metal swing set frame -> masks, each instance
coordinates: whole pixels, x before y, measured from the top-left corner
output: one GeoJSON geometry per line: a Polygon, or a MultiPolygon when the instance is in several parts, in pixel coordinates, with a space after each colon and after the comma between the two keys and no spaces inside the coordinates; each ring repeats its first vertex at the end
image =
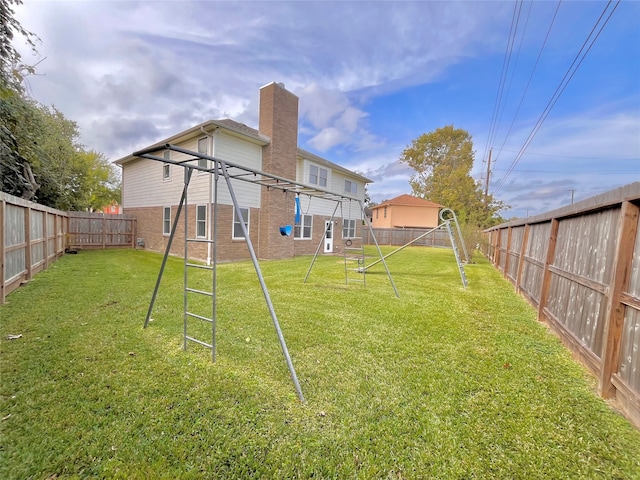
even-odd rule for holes
{"type": "MultiPolygon", "coordinates": [[[[234,190],[233,180],[247,182],[271,189],[319,198],[336,202],[336,206],[331,217],[332,223],[339,207],[344,201],[357,202],[361,212],[362,228],[368,228],[379,256],[378,262],[382,262],[395,295],[399,296],[397,289],[368,219],[364,213],[364,203],[356,197],[348,194],[335,192],[295,181],[171,144],[166,144],[161,147],[156,146],[134,152],[133,156],[182,167],[184,171],[184,185],[163,258],[143,328],[148,327],[166,264],[181,216],[184,215],[184,268],[183,309],[183,347],[186,351],[189,340],[212,350],[212,361],[216,361],[217,283],[217,250],[216,245],[218,226],[218,184],[221,176],[225,181],[237,218],[243,219],[241,208],[234,190]],[[188,238],[188,208],[184,208],[188,203],[188,189],[194,170],[213,175],[213,219],[212,224],[213,234],[211,239],[188,238]],[[205,242],[211,244],[213,252],[211,265],[203,265],[190,262],[188,246],[193,242],[205,242]],[[189,287],[189,269],[205,269],[212,273],[211,291],[206,291],[189,287]],[[190,336],[187,328],[189,319],[197,319],[211,324],[211,341],[204,341],[190,336]],[[211,301],[211,318],[189,311],[189,294],[207,296],[211,301]],[[184,160],[172,160],[156,154],[162,150],[171,150],[187,156],[184,160]],[[198,160],[208,160],[206,167],[198,165],[198,160]]],[[[260,285],[297,395],[301,402],[305,401],[286,343],[245,222],[239,222],[260,285]]],[[[327,233],[326,229],[316,251],[304,281],[308,278],[327,233]]]]}

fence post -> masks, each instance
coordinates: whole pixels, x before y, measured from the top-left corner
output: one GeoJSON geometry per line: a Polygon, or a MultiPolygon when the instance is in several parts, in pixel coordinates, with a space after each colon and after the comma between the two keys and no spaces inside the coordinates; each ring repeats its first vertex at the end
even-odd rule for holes
{"type": "Polygon", "coordinates": [[[0,304],[4,304],[6,295],[5,290],[5,213],[6,203],[3,197],[0,201],[0,304]]]}
{"type": "Polygon", "coordinates": [[[524,230],[518,265],[517,270],[515,282],[516,291],[521,294],[522,290],[521,285],[521,280],[524,267],[525,255],[526,254],[529,235],[530,229],[530,224],[527,223],[524,230]]]}
{"type": "Polygon", "coordinates": [[[503,229],[499,228],[496,230],[497,234],[495,244],[495,253],[494,264],[498,271],[500,270],[500,262],[501,250],[500,252],[501,244],[502,230],[503,229]]]}
{"type": "Polygon", "coordinates": [[[105,215],[106,214],[102,213],[102,248],[103,250],[106,249],[106,220],[105,215]]]}
{"type": "Polygon", "coordinates": [[[544,310],[546,306],[550,285],[551,274],[549,266],[553,263],[559,227],[559,222],[557,218],[553,218],[551,221],[551,226],[546,258],[543,271],[541,290],[538,311],[538,321],[544,321],[544,310]]]}
{"type": "Polygon", "coordinates": [[[26,276],[26,280],[32,280],[32,259],[31,250],[32,243],[31,234],[31,214],[32,210],[31,207],[25,207],[25,218],[24,222],[25,234],[25,256],[26,276]]]}
{"type": "Polygon", "coordinates": [[[43,258],[44,260],[43,269],[47,270],[48,266],[49,250],[48,244],[49,246],[48,229],[48,215],[50,214],[43,210],[42,214],[43,220],[43,236],[44,240],[43,249],[43,258]]]}
{"type": "Polygon", "coordinates": [[[503,274],[503,278],[508,279],[508,275],[510,260],[510,256],[512,237],[512,227],[510,226],[507,230],[507,243],[505,249],[505,261],[503,274]]]}
{"type": "Polygon", "coordinates": [[[598,390],[602,397],[609,398],[615,395],[616,390],[611,380],[613,374],[617,373],[619,365],[619,355],[621,339],[624,324],[625,306],[621,301],[621,293],[626,291],[629,286],[632,262],[638,227],[638,220],[640,208],[626,200],[622,204],[620,213],[621,219],[617,239],[617,245],[614,257],[614,264],[611,285],[607,293],[607,306],[606,311],[600,373],[598,390]]]}

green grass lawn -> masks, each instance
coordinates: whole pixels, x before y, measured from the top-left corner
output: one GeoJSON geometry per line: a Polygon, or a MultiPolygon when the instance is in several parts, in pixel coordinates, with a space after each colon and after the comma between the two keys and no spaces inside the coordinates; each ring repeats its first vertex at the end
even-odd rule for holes
{"type": "MultiPolygon", "coordinates": [[[[387,259],[401,297],[396,298],[381,265],[369,271],[366,288],[358,284],[345,285],[342,259],[320,256],[306,284],[302,282],[311,258],[262,262],[263,272],[307,402],[299,403],[251,262],[219,265],[217,363],[211,363],[209,350],[191,343],[187,352],[182,351],[182,261],[170,258],[149,328],[142,328],[162,256],[133,250],[85,251],[64,257],[10,297],[1,308],[0,478],[182,478],[440,478],[445,479],[640,478],[640,433],[595,393],[595,382],[536,318],[535,312],[483,258],[465,268],[470,287],[463,289],[451,251],[411,247],[387,259]],[[23,334],[18,340],[6,340],[9,334],[23,334]]],[[[194,328],[195,335],[206,340],[211,334],[194,328]]]]}

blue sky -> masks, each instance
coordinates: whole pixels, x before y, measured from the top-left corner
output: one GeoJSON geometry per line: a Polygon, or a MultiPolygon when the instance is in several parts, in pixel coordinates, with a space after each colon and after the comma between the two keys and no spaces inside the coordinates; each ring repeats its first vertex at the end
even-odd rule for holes
{"type": "Polygon", "coordinates": [[[208,119],[231,118],[257,128],[259,87],[273,81],[282,82],[301,99],[299,146],[375,180],[368,188],[371,199],[378,202],[411,191],[408,181],[412,171],[398,161],[402,150],[420,135],[450,124],[468,131],[473,137],[475,153],[473,177],[483,183],[489,147],[493,157],[490,192],[512,207],[501,214],[506,218],[538,214],[593,195],[640,180],[640,2],[563,1],[509,2],[405,2],[355,1],[351,2],[85,1],[27,1],[16,9],[18,21],[41,38],[36,57],[18,42],[26,64],[38,63],[38,74],[28,79],[31,94],[41,103],[54,105],[80,126],[83,144],[114,159],[208,119]],[[546,107],[556,101],[541,124],[546,107]]]}

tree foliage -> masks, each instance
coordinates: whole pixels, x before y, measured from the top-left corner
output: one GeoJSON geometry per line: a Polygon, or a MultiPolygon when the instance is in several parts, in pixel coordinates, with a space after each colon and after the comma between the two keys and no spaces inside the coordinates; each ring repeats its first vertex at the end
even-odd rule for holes
{"type": "Polygon", "coordinates": [[[424,134],[414,140],[401,154],[400,160],[415,170],[410,179],[413,194],[451,208],[462,222],[482,227],[486,227],[500,220],[496,213],[506,207],[502,202],[498,202],[490,194],[486,197],[471,175],[474,159],[472,136],[464,129],[456,129],[452,124],[424,134]]]}
{"type": "Polygon", "coordinates": [[[0,74],[1,79],[15,90],[21,91],[22,80],[25,73],[33,73],[33,67],[22,63],[20,54],[16,49],[13,44],[16,34],[24,39],[27,45],[35,52],[37,47],[35,42],[39,40],[37,36],[23,28],[19,21],[14,16],[13,6],[23,4],[22,0],[0,0],[0,61],[1,63],[0,74]]]}
{"type": "Polygon", "coordinates": [[[24,69],[20,64],[20,56],[10,43],[15,32],[27,38],[30,45],[35,47],[32,39],[34,35],[26,32],[13,17],[12,4],[21,4],[20,0],[0,0],[0,55],[2,59],[2,68],[0,72],[0,169],[2,191],[61,210],[96,210],[120,199],[119,180],[116,169],[102,154],[92,150],[87,151],[79,142],[79,131],[76,123],[68,119],[55,107],[44,106],[27,96],[22,86],[24,69]]]}

